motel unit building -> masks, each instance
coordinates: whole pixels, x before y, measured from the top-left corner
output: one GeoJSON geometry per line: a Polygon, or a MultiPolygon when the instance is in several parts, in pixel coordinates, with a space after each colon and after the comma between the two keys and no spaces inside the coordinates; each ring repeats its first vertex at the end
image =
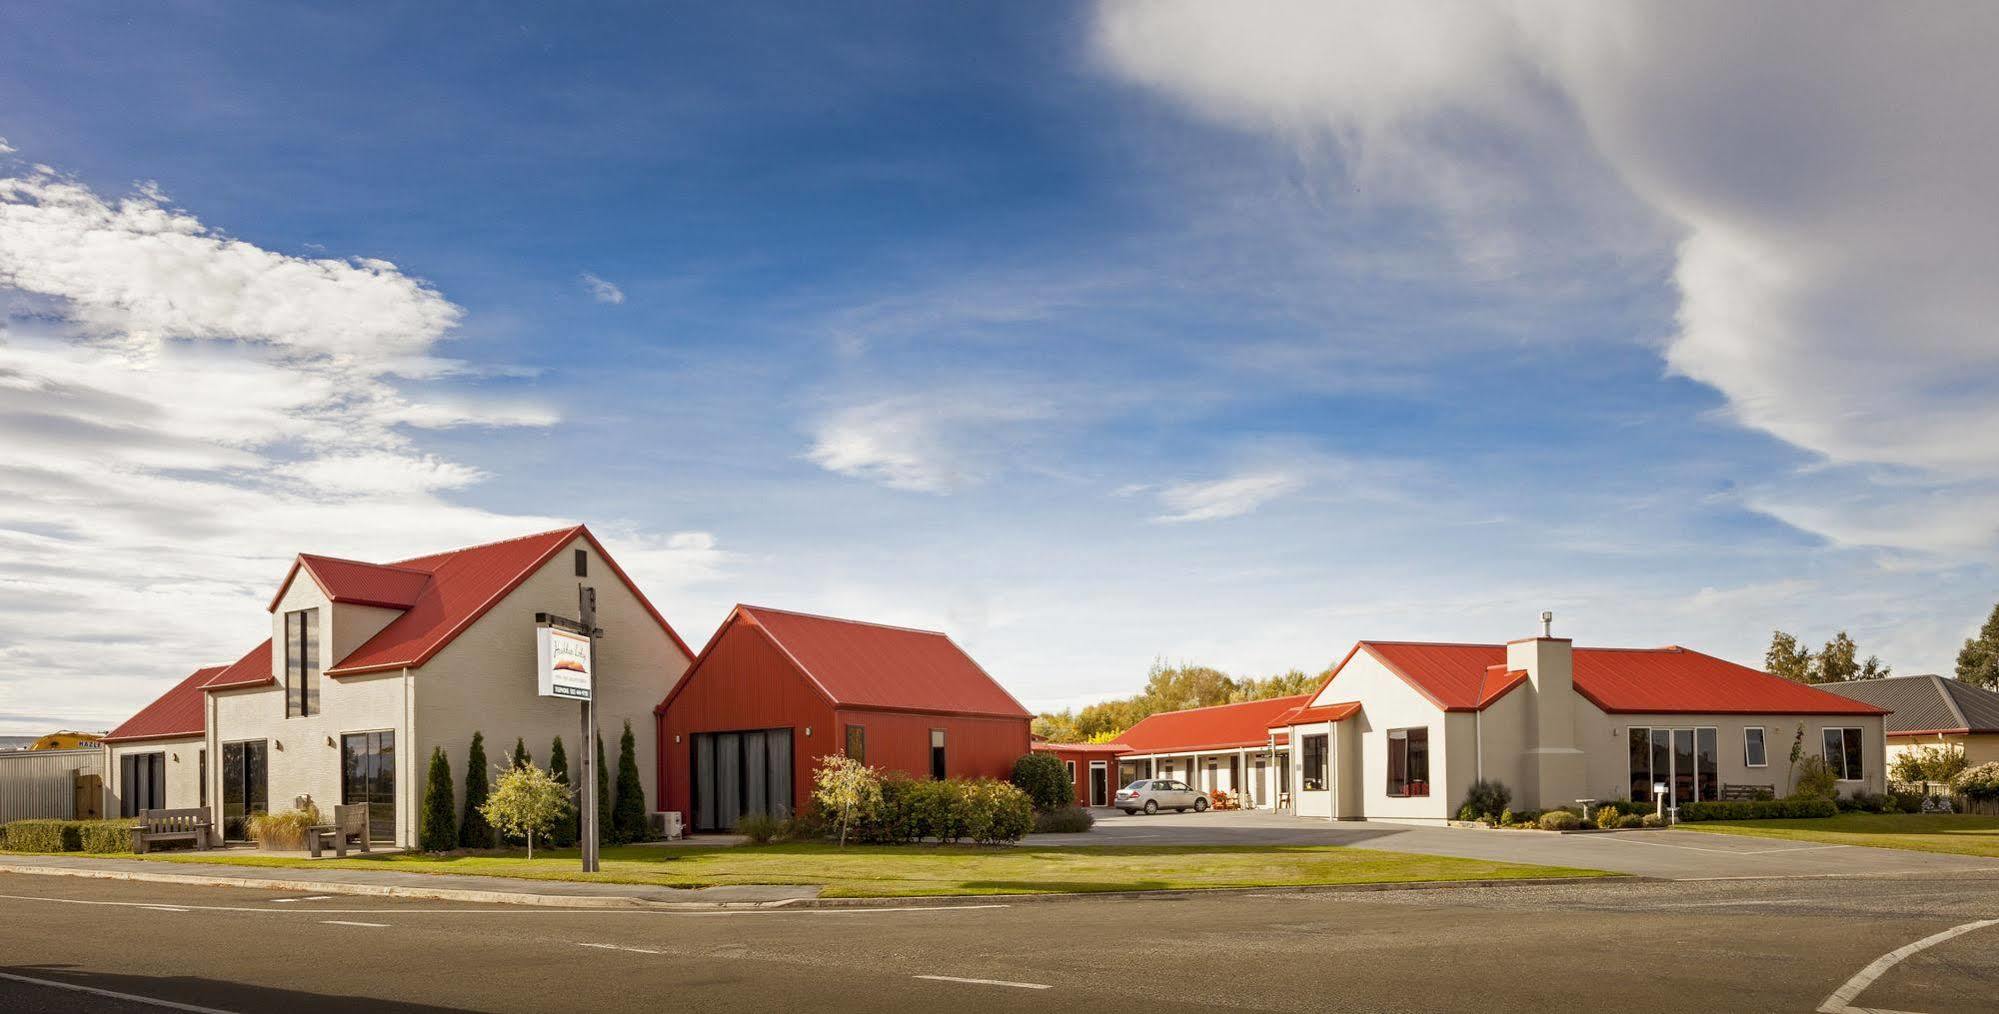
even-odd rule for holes
{"type": "Polygon", "coordinates": [[[414,847],[429,757],[440,747],[450,762],[460,808],[470,740],[481,731],[490,764],[505,764],[517,737],[544,766],[554,737],[563,737],[572,775],[582,769],[580,704],[538,694],[536,614],[576,615],[579,584],[594,587],[600,636],[594,649],[594,695],[607,761],[615,763],[622,727],[630,722],[647,799],[658,798],[650,711],[687,669],[693,654],[586,527],[578,526],[380,565],[303,553],[294,560],[268,605],[271,636],[232,664],[196,670],[108,736],[106,813],[130,817],[148,808],[205,808],[221,840],[241,840],[250,814],[285,810],[308,798],[329,816],[335,804],[369,803],[373,839],[414,847]]]}

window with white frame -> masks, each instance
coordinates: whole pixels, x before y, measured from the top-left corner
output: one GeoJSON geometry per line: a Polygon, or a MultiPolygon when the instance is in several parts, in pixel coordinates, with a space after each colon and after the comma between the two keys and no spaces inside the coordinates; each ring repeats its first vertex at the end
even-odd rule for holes
{"type": "Polygon", "coordinates": [[[1765,736],[1766,730],[1762,727],[1751,726],[1744,729],[1744,745],[1745,767],[1767,767],[1767,752],[1765,736]]]}
{"type": "Polygon", "coordinates": [[[1302,791],[1325,791],[1328,786],[1328,736],[1324,734],[1302,736],[1302,791]]]}
{"type": "Polygon", "coordinates": [[[1388,777],[1387,794],[1394,797],[1429,796],[1428,727],[1388,730],[1388,777]]]}
{"type": "Polygon", "coordinates": [[[1863,737],[1861,728],[1824,728],[1822,732],[1825,761],[1838,779],[1844,781],[1859,781],[1864,779],[1863,752],[1863,737]]]}

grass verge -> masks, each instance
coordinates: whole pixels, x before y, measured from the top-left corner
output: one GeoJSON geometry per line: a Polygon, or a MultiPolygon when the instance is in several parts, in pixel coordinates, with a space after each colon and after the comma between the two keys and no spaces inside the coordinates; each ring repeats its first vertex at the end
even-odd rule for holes
{"type": "Polygon", "coordinates": [[[1832,818],[1696,822],[1679,824],[1680,829],[1821,843],[1879,847],[1999,858],[1999,817],[1958,814],[1883,814],[1845,813],[1832,818]]]}
{"type": "Polygon", "coordinates": [[[169,863],[222,863],[241,866],[313,869],[351,869],[620,883],[686,888],[732,885],[821,885],[824,897],[897,897],[951,895],[1038,894],[1249,887],[1268,887],[1612,876],[1602,871],[1324,846],[1101,846],[989,849],[966,846],[846,847],[816,844],[785,844],[759,847],[605,847],[600,853],[601,871],[593,876],[579,872],[575,850],[538,853],[533,860],[505,852],[452,855],[401,854],[316,860],[249,853],[169,853],[132,857],[169,863]]]}

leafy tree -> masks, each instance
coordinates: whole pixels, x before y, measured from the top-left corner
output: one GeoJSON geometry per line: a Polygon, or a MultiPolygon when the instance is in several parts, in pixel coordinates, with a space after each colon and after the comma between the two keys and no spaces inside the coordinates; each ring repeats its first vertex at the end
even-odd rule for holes
{"type": "Polygon", "coordinates": [[[647,837],[646,815],[642,784],[635,753],[635,738],[630,722],[626,721],[621,735],[614,804],[610,812],[611,840],[615,843],[628,843],[642,841],[647,837]]]}
{"type": "Polygon", "coordinates": [[[1817,682],[1813,679],[1813,660],[1810,652],[1801,646],[1794,636],[1781,630],[1774,630],[1771,643],[1766,653],[1765,667],[1768,672],[1794,682],[1803,683],[1817,682]]]}
{"type": "Polygon", "coordinates": [[[1295,668],[1286,672],[1263,679],[1245,677],[1236,679],[1236,689],[1231,695],[1231,703],[1252,701],[1307,693],[1316,690],[1322,681],[1323,673],[1316,676],[1295,668]]]}
{"type": "Polygon", "coordinates": [[[1070,807],[1075,803],[1074,784],[1063,762],[1051,753],[1031,752],[1018,758],[1014,763],[1011,774],[1011,783],[1026,793],[1036,811],[1047,812],[1070,807]]]}
{"type": "Polygon", "coordinates": [[[549,773],[552,778],[563,784],[572,798],[572,805],[568,816],[549,835],[551,846],[559,848],[573,846],[580,837],[580,806],[574,804],[576,794],[571,784],[565,748],[561,736],[556,736],[553,741],[550,752],[549,773]]]}
{"type": "Polygon", "coordinates": [[[491,794],[481,807],[480,812],[490,824],[511,836],[525,836],[527,843],[528,858],[532,858],[534,838],[537,833],[546,835],[565,817],[570,807],[568,788],[531,763],[509,767],[501,774],[491,794]]]}
{"type": "Polygon", "coordinates": [[[525,746],[523,738],[517,737],[517,741],[512,755],[511,766],[516,767],[528,766],[531,762],[531,758],[525,746]]]}
{"type": "Polygon", "coordinates": [[[612,818],[612,801],[609,770],[605,762],[604,744],[600,733],[596,738],[595,747],[595,775],[597,799],[596,813],[597,821],[597,833],[595,837],[600,844],[608,839],[607,827],[612,818]]]}
{"type": "Polygon", "coordinates": [[[419,844],[426,852],[447,852],[456,847],[459,836],[454,804],[452,780],[448,759],[441,747],[436,747],[430,760],[419,844]]]}
{"type": "Polygon", "coordinates": [[[468,755],[463,816],[459,828],[459,844],[466,848],[491,848],[495,846],[495,834],[480,808],[486,800],[489,792],[487,762],[482,733],[475,731],[468,755]]]}
{"type": "Polygon", "coordinates": [[[1976,637],[1967,639],[1957,659],[1956,674],[1958,679],[1968,684],[1999,690],[1999,605],[1996,605],[1976,637]]]}
{"type": "Polygon", "coordinates": [[[882,782],[879,773],[860,762],[840,754],[827,754],[820,759],[815,769],[813,799],[827,819],[838,821],[839,843],[843,848],[850,828],[870,822],[883,806],[882,782]]]}
{"type": "Polygon", "coordinates": [[[1109,742],[1151,714],[1299,694],[1315,689],[1330,675],[1330,668],[1315,675],[1297,669],[1265,678],[1243,677],[1237,679],[1210,667],[1185,664],[1169,665],[1162,659],[1156,660],[1148,672],[1145,688],[1136,696],[1099,702],[1075,711],[1045,712],[1034,721],[1034,732],[1052,742],[1109,742]]]}

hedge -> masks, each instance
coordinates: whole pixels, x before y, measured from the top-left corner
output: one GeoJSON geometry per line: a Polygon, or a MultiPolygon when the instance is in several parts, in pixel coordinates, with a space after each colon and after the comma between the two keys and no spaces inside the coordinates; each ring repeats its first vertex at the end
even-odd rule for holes
{"type": "Polygon", "coordinates": [[[881,779],[881,805],[873,812],[857,815],[849,830],[849,839],[878,844],[903,844],[929,839],[949,844],[967,840],[987,845],[1014,843],[1033,828],[1035,817],[1028,795],[1009,783],[988,779],[915,780],[901,775],[881,779]]]}
{"type": "Polygon", "coordinates": [[[28,819],[14,821],[0,827],[0,850],[19,852],[52,853],[61,852],[131,853],[131,820],[108,820],[88,821],[49,819],[28,819]]]}
{"type": "Polygon", "coordinates": [[[1792,799],[1780,800],[1738,801],[1707,801],[1681,804],[1678,809],[1678,820],[1685,821],[1772,819],[1795,818],[1824,818],[1837,816],[1838,805],[1831,799],[1792,799]]]}

